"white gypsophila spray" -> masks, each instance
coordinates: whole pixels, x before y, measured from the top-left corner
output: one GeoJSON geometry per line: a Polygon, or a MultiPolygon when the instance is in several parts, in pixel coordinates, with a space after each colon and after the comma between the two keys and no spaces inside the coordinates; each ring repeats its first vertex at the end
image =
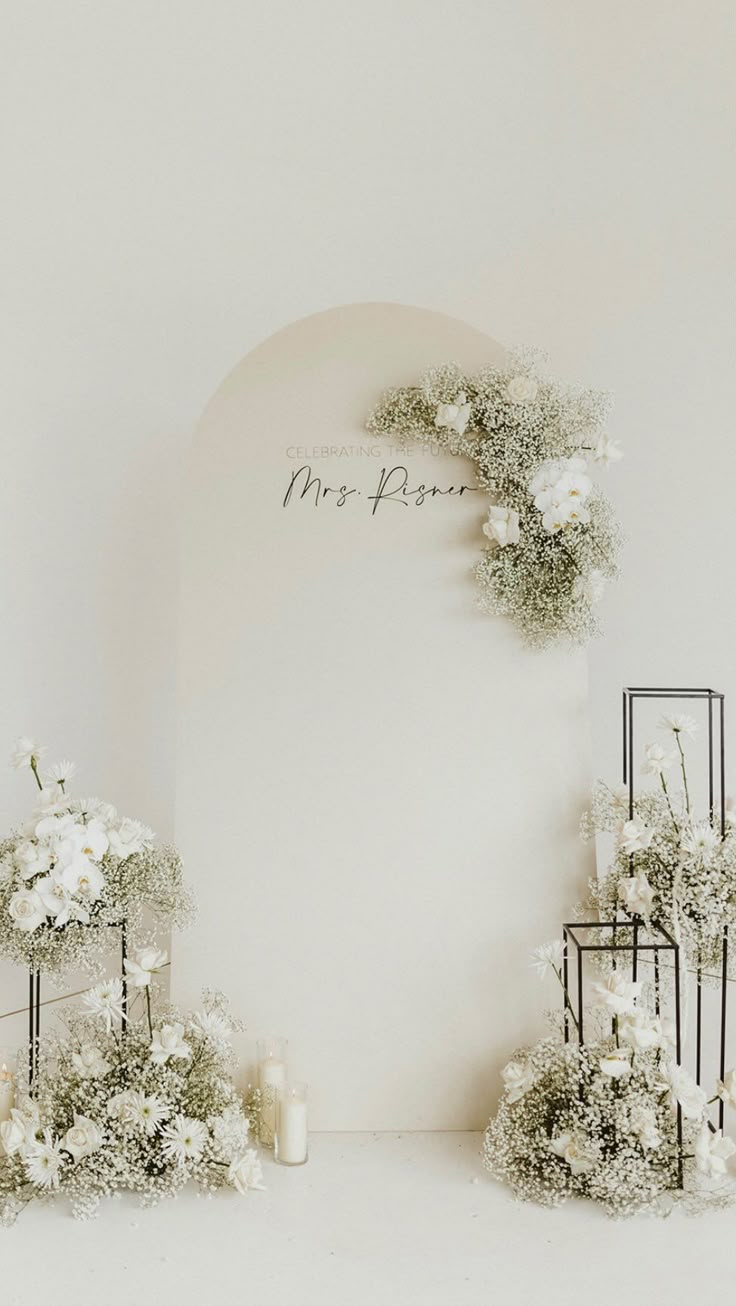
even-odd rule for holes
{"type": "Polygon", "coordinates": [[[669,716],[660,721],[664,742],[655,741],[645,746],[640,767],[652,784],[635,795],[633,817],[629,811],[627,793],[598,782],[594,789],[591,807],[580,822],[583,839],[590,839],[601,832],[615,836],[614,855],[608,867],[590,883],[586,914],[595,913],[603,920],[611,919],[620,908],[637,917],[662,924],[683,947],[687,968],[700,972],[703,982],[720,982],[724,928],[736,925],[736,840],[729,808],[722,826],[720,811],[714,811],[712,818],[701,819],[692,807],[686,757],[687,742],[696,729],[691,717],[669,716]]]}
{"type": "Polygon", "coordinates": [[[616,576],[621,535],[608,500],[592,477],[592,471],[607,467],[621,457],[620,446],[601,429],[608,407],[607,397],[591,390],[571,390],[543,376],[531,355],[512,357],[505,368],[489,368],[471,377],[453,365],[429,370],[418,385],[389,389],[368,419],[367,428],[371,433],[439,447],[472,460],[479,485],[490,497],[487,522],[481,527],[489,543],[475,569],[483,610],[511,618],[527,642],[540,648],[562,637],[580,644],[599,632],[595,609],[609,580],[616,576]]]}
{"type": "Polygon", "coordinates": [[[705,1120],[705,1096],[679,1067],[672,1067],[666,1047],[640,1049],[623,1046],[612,1036],[581,1045],[551,1037],[517,1051],[503,1072],[505,1090],[498,1110],[484,1134],[483,1161],[491,1175],[509,1185],[518,1199],[556,1207],[572,1197],[584,1197],[600,1203],[609,1215],[620,1217],[643,1213],[667,1215],[677,1201],[692,1212],[732,1205],[735,1196],[726,1165],[736,1149],[730,1139],[711,1131],[705,1120]],[[682,1170],[679,1157],[676,1105],[684,1103],[682,1170]]]}
{"type": "Polygon", "coordinates": [[[21,1075],[17,1107],[0,1127],[0,1221],[10,1225],[30,1201],[66,1198],[79,1219],[94,1215],[102,1198],[124,1189],[137,1194],[145,1207],[176,1194],[191,1180],[207,1194],[228,1187],[242,1194],[263,1185],[259,1158],[250,1141],[258,1132],[258,1093],[244,1100],[233,1082],[234,1056],[224,1032],[243,1027],[231,1017],[221,994],[206,992],[202,1010],[191,1015],[151,1002],[150,986],[140,986],[134,997],[128,1021],[108,1020],[109,1006],[97,995],[85,1008],[62,1012],[67,1033],[43,1038],[31,1097],[21,1075]],[[167,1027],[179,1029],[178,1052],[186,1045],[186,1055],[155,1057],[156,1034],[167,1027]]]}
{"type": "Polygon", "coordinates": [[[57,979],[70,970],[80,968],[92,974],[107,951],[120,945],[120,929],[124,925],[131,936],[141,929],[144,911],[169,928],[185,926],[192,914],[192,900],[184,884],[180,857],[173,848],[157,845],[152,832],[140,822],[120,815],[114,806],[99,799],[70,796],[67,787],[76,770],[69,760],[57,764],[42,775],[39,762],[46,750],[25,737],[18,741],[12,762],[17,769],[30,769],[36,792],[36,805],[27,823],[0,843],[0,956],[57,979]]]}

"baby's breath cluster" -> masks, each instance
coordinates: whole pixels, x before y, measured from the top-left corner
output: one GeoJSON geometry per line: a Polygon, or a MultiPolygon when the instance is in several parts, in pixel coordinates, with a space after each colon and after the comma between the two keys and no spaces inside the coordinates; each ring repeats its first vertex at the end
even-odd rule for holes
{"type": "Polygon", "coordinates": [[[484,1138],[484,1164],[494,1176],[509,1184],[518,1198],[555,1207],[575,1195],[599,1201],[610,1215],[666,1210],[679,1180],[676,1116],[671,1104],[671,1091],[654,1052],[639,1052],[627,1075],[617,1078],[600,1067],[616,1048],[613,1040],[581,1045],[549,1039],[516,1053],[504,1072],[506,1090],[496,1116],[490,1122],[484,1138]]]}
{"type": "Polygon", "coordinates": [[[490,613],[510,617],[530,644],[542,647],[561,637],[582,643],[599,631],[594,609],[608,580],[616,576],[620,533],[609,502],[590,475],[591,464],[606,467],[621,457],[620,446],[602,430],[608,404],[604,395],[590,390],[572,390],[542,376],[531,357],[513,358],[505,369],[489,368],[472,377],[452,365],[429,370],[419,385],[388,390],[368,420],[369,432],[434,445],[472,459],[480,486],[489,493],[491,503],[483,531],[489,543],[476,567],[481,606],[490,613]]]}
{"type": "Polygon", "coordinates": [[[736,816],[731,807],[700,819],[692,807],[686,757],[688,742],[696,730],[696,722],[688,716],[676,715],[661,718],[661,740],[645,745],[640,769],[653,784],[635,796],[632,816],[627,792],[598,782],[594,790],[591,810],[584,815],[580,831],[586,839],[603,832],[614,836],[613,860],[601,876],[591,881],[587,912],[597,912],[601,920],[613,919],[618,910],[663,924],[683,948],[690,969],[700,969],[706,977],[720,971],[724,928],[736,926],[736,816]]]}
{"type": "Polygon", "coordinates": [[[96,798],[76,798],[68,792],[76,768],[67,760],[42,773],[40,762],[46,750],[27,738],[19,739],[13,761],[17,769],[30,771],[36,789],[36,804],[27,823],[0,843],[0,956],[55,977],[78,967],[91,973],[111,947],[120,945],[120,926],[133,933],[140,928],[144,911],[152,912],[161,925],[179,927],[187,923],[193,906],[184,883],[180,858],[173,848],[155,844],[153,832],[137,820],[120,815],[113,805],[96,798]]]}
{"type": "Polygon", "coordinates": [[[221,995],[206,993],[201,1011],[188,1016],[167,1005],[154,1011],[150,996],[151,977],[163,955],[148,948],[131,967],[131,982],[139,988],[141,1008],[138,1019],[122,1018],[122,982],[110,979],[88,992],[84,1009],[65,1012],[66,1033],[43,1039],[31,1094],[21,1078],[19,1104],[0,1128],[0,1221],[10,1225],[29,1201],[68,1198],[74,1215],[82,1219],[95,1213],[102,1198],[123,1189],[136,1193],[144,1207],[176,1194],[192,1179],[208,1194],[228,1185],[242,1194],[261,1185],[261,1166],[250,1140],[257,1127],[257,1096],[244,1103],[233,1082],[232,1031],[237,1028],[221,995]]]}

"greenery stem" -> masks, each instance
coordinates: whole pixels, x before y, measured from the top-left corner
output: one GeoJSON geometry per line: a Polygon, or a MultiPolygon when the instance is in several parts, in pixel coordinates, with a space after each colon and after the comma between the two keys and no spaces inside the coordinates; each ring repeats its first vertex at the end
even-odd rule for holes
{"type": "Polygon", "coordinates": [[[691,812],[688,784],[687,778],[685,756],[680,737],[680,732],[676,730],[675,736],[680,756],[681,768],[682,774],[687,815],[690,816],[691,812]]]}
{"type": "Polygon", "coordinates": [[[32,755],[30,764],[32,772],[34,776],[39,791],[43,791],[43,786],[38,772],[37,759],[32,755]]]}

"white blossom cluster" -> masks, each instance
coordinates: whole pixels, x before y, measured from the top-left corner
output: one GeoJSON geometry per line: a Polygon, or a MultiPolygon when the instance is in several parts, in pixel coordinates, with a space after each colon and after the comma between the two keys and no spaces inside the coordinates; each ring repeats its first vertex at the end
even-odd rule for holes
{"type": "Polygon", "coordinates": [[[489,544],[475,570],[483,610],[512,619],[530,644],[542,647],[561,637],[582,643],[599,631],[594,609],[608,581],[616,575],[620,535],[609,501],[592,480],[591,467],[607,467],[622,457],[620,446],[603,431],[606,397],[589,390],[573,391],[543,377],[529,358],[516,358],[505,369],[490,368],[471,378],[454,365],[430,370],[419,385],[388,390],[366,424],[371,433],[438,445],[473,461],[479,484],[492,498],[483,530],[489,544]]]}
{"type": "MultiPolygon", "coordinates": [[[[707,1124],[705,1094],[660,1046],[640,1047],[617,1036],[595,1042],[566,1044],[549,1037],[531,1048],[518,1051],[503,1072],[505,1091],[497,1113],[491,1120],[484,1135],[483,1160],[492,1175],[511,1186],[517,1198],[555,1207],[573,1196],[586,1197],[601,1204],[609,1215],[624,1216],[645,1212],[667,1215],[674,1201],[683,1196],[693,1209],[730,1204],[735,1194],[727,1176],[728,1163],[736,1148],[731,1140],[707,1124]],[[679,1102],[683,1118],[683,1190],[680,1186],[676,1109],[679,1102]]],[[[627,1005],[631,1018],[635,1008],[628,994],[627,1005]]]]}
{"type": "Polygon", "coordinates": [[[611,865],[598,879],[591,881],[588,908],[604,919],[612,919],[619,908],[648,921],[660,922],[683,947],[688,966],[710,975],[720,970],[724,927],[736,925],[736,841],[733,810],[726,806],[723,835],[719,811],[702,820],[692,811],[686,762],[686,741],[694,732],[697,724],[688,716],[667,716],[660,723],[666,741],[646,744],[640,769],[656,786],[642,789],[634,801],[634,816],[630,816],[627,791],[612,789],[600,781],[594,789],[592,808],[583,818],[581,829],[584,839],[603,831],[615,835],[615,849],[611,865]]]}
{"type": "Polygon", "coordinates": [[[118,943],[121,924],[135,928],[145,907],[168,925],[184,925],[192,907],[183,883],[181,862],[175,850],[154,845],[152,832],[138,821],[120,815],[111,804],[98,799],[71,797],[67,788],[76,770],[71,762],[60,763],[42,776],[39,763],[45,751],[28,738],[19,739],[13,760],[15,767],[31,771],[37,790],[37,803],[28,821],[15,833],[0,842],[0,955],[52,976],[82,965],[89,971],[108,948],[118,943]]]}
{"type": "Polygon", "coordinates": [[[155,961],[150,952],[138,958],[138,990],[145,995],[145,1013],[138,1019],[121,1020],[121,980],[106,981],[89,992],[85,1010],[66,1013],[68,1034],[42,1041],[39,1070],[9,1119],[0,1126],[0,1221],[11,1225],[29,1201],[68,1198],[74,1215],[83,1219],[95,1213],[102,1198],[121,1190],[133,1191],[145,1206],[176,1194],[192,1179],[207,1193],[228,1186],[243,1194],[262,1185],[260,1161],[249,1141],[257,1124],[257,1096],[244,1103],[233,1082],[230,1040],[234,1028],[221,995],[206,994],[202,1010],[187,1017],[170,1006],[153,1015],[148,964],[155,961]]]}

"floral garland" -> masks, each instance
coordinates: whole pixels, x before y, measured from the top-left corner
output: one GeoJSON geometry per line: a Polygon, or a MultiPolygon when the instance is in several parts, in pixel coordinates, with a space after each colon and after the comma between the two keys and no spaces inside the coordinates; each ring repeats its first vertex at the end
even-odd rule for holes
{"type": "Polygon", "coordinates": [[[42,777],[39,767],[45,750],[26,737],[19,740],[12,762],[18,770],[29,769],[38,789],[38,803],[29,822],[0,843],[0,956],[57,977],[79,966],[91,974],[103,954],[120,943],[120,926],[133,931],[140,928],[144,907],[166,926],[183,926],[191,916],[192,901],[183,883],[181,860],[174,849],[153,844],[153,832],[136,820],[120,816],[112,805],[101,800],[70,797],[66,789],[76,771],[72,762],[60,762],[42,777]]]}
{"type": "Polygon", "coordinates": [[[153,1017],[151,981],[166,960],[165,954],[150,948],[130,964],[129,976],[141,996],[145,994],[139,1019],[123,1018],[121,980],[100,983],[84,997],[86,1010],[65,1011],[67,1036],[43,1038],[31,1098],[25,1081],[25,1094],[0,1128],[0,1222],[10,1226],[29,1202],[67,1198],[77,1219],[93,1216],[103,1198],[123,1189],[136,1192],[145,1207],[176,1194],[192,1179],[206,1194],[228,1186],[242,1194],[262,1186],[261,1162],[248,1140],[257,1133],[259,1105],[257,1092],[244,1102],[233,1084],[232,1031],[242,1027],[230,1019],[222,995],[206,993],[203,1009],[189,1017],[166,1005],[153,1017]]]}
{"type": "Polygon", "coordinates": [[[610,919],[620,907],[648,922],[653,919],[663,924],[681,944],[688,967],[700,969],[706,980],[720,967],[724,927],[736,925],[736,811],[726,805],[723,834],[718,810],[711,819],[698,820],[692,808],[686,758],[686,744],[698,729],[694,718],[678,714],[662,716],[659,724],[669,740],[666,746],[654,741],[645,746],[641,772],[654,779],[657,788],[644,790],[635,798],[633,818],[629,816],[628,791],[610,788],[600,781],[594,791],[591,811],[583,817],[581,831],[585,839],[603,831],[616,834],[613,862],[600,879],[590,880],[590,900],[585,910],[597,912],[600,919],[610,919]],[[673,768],[680,783],[671,780],[673,768]]]}
{"type": "Polygon", "coordinates": [[[615,577],[620,534],[609,501],[590,477],[590,461],[605,468],[622,457],[621,448],[601,429],[607,406],[604,396],[590,390],[573,391],[541,376],[530,360],[517,358],[505,369],[489,368],[471,377],[453,365],[428,370],[419,385],[388,390],[368,419],[367,429],[374,434],[435,445],[473,460],[480,486],[492,497],[483,531],[489,543],[475,569],[483,610],[512,618],[528,643],[542,648],[562,636],[581,643],[599,632],[594,606],[601,598],[607,581],[615,577]]]}

